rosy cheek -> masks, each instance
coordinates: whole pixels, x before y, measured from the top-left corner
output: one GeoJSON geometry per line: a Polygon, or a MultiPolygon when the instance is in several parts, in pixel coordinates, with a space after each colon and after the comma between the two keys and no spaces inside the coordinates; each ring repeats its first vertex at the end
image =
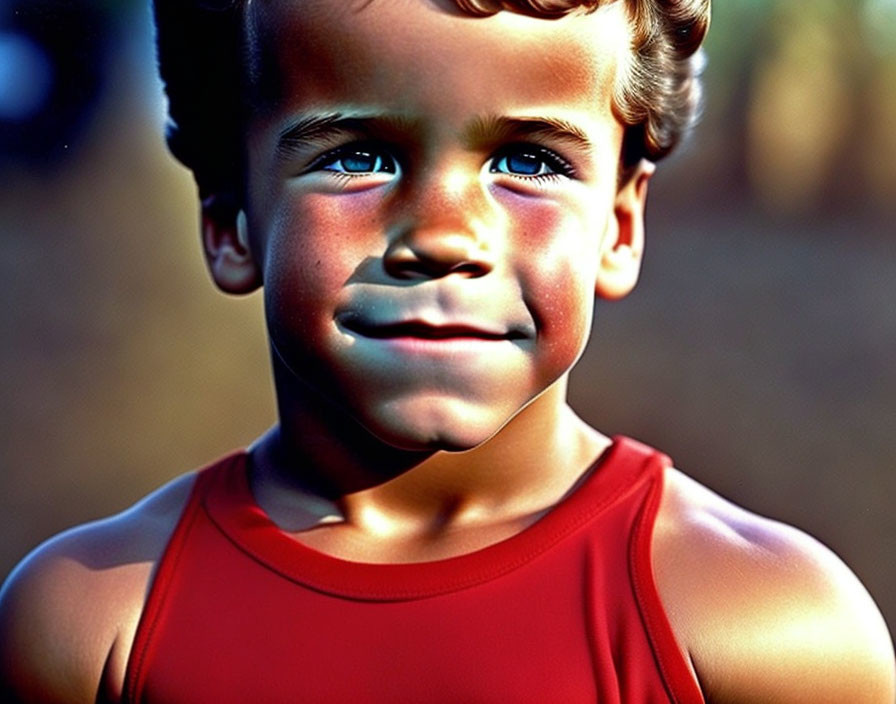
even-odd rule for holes
{"type": "Polygon", "coordinates": [[[271,332],[284,344],[302,339],[309,341],[322,339],[329,334],[334,311],[359,267],[370,258],[372,248],[376,247],[370,236],[372,220],[369,203],[360,203],[358,198],[308,194],[299,197],[284,197],[273,211],[265,231],[264,271],[266,304],[269,322],[277,328],[271,332]]]}
{"type": "Polygon", "coordinates": [[[366,193],[346,195],[318,194],[305,194],[285,200],[273,220],[268,239],[267,265],[272,269],[299,280],[307,286],[324,286],[328,290],[345,285],[360,264],[375,253],[378,246],[376,204],[380,199],[366,193]]]}
{"type": "Polygon", "coordinates": [[[586,340],[592,317],[601,229],[594,225],[602,220],[588,217],[588,212],[569,203],[548,202],[537,199],[514,203],[515,234],[511,246],[514,251],[524,255],[514,257],[514,266],[518,274],[527,306],[535,318],[539,329],[543,352],[561,365],[569,364],[579,355],[586,340]]]}
{"type": "Polygon", "coordinates": [[[549,297],[538,312],[543,322],[539,331],[545,355],[555,359],[557,363],[564,366],[571,365],[583,349],[587,339],[593,312],[594,295],[587,290],[576,286],[572,279],[567,278],[553,286],[549,297]]]}

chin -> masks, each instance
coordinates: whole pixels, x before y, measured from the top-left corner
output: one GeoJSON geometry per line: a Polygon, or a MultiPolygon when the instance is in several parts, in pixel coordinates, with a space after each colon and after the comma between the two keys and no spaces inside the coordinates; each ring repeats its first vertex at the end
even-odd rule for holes
{"type": "Polygon", "coordinates": [[[387,406],[362,423],[371,433],[387,444],[402,450],[430,452],[440,451],[453,452],[462,452],[474,449],[489,440],[504,426],[508,418],[490,411],[484,412],[466,403],[443,403],[427,408],[399,408],[387,406]]]}

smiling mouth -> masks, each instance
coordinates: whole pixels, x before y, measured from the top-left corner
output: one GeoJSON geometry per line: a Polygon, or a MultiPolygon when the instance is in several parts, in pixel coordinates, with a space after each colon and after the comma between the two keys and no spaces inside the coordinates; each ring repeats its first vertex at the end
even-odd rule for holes
{"type": "Polygon", "coordinates": [[[520,332],[508,331],[499,333],[465,325],[434,325],[417,321],[403,322],[383,325],[366,323],[357,319],[343,321],[345,328],[357,334],[367,338],[384,340],[408,338],[413,339],[439,341],[462,340],[509,341],[522,339],[524,335],[520,332]]]}

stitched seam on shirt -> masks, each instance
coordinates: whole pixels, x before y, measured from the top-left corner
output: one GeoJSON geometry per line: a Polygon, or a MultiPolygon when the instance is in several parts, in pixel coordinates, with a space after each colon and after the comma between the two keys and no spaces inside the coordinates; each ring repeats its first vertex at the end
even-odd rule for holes
{"type": "Polygon", "coordinates": [[[377,592],[357,590],[328,584],[323,580],[318,580],[316,576],[298,578],[285,569],[267,561],[218,522],[213,512],[204,505],[205,513],[223,536],[241,552],[257,563],[289,580],[321,593],[361,601],[395,601],[431,598],[472,587],[487,581],[500,578],[532,561],[548,550],[580,529],[627,494],[637,490],[639,483],[620,485],[614,492],[587,509],[566,520],[565,524],[558,527],[551,536],[540,541],[538,545],[508,562],[501,569],[495,568],[484,576],[477,574],[443,582],[431,589],[383,590],[377,592]]]}
{"type": "MultiPolygon", "coordinates": [[[[667,631],[674,635],[662,622],[646,604],[660,598],[655,586],[650,590],[646,585],[648,577],[644,576],[636,557],[639,552],[638,548],[648,545],[648,561],[647,568],[651,570],[650,557],[652,551],[650,543],[653,534],[647,535],[648,516],[652,516],[655,522],[661,500],[664,476],[661,471],[650,483],[647,499],[639,512],[630,541],[629,550],[629,562],[633,588],[638,608],[645,626],[648,638],[667,693],[675,704],[687,704],[678,695],[677,687],[672,683],[677,683],[679,678],[672,675],[665,651],[660,647],[655,634],[660,631],[667,631]]],[[[684,654],[680,652],[680,645],[672,638],[679,651],[676,657],[683,658],[684,654]]]]}
{"type": "Polygon", "coordinates": [[[145,683],[145,663],[159,623],[171,592],[171,584],[187,543],[186,538],[196,521],[202,497],[197,496],[203,478],[199,474],[193,487],[188,502],[188,513],[184,514],[178,522],[162,554],[158,569],[149,590],[148,595],[134,639],[142,635],[139,652],[130,654],[126,672],[134,672],[125,691],[128,701],[136,703],[145,683]],[[173,538],[178,540],[173,554],[169,552],[173,538]],[[142,621],[146,614],[151,620],[144,626],[142,621]],[[165,578],[164,583],[158,584],[161,577],[165,578]],[[134,660],[133,670],[129,665],[134,660]]]}

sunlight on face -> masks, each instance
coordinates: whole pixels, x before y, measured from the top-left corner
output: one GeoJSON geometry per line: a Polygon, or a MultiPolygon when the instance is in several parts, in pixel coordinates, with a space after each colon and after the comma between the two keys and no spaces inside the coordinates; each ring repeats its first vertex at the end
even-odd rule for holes
{"type": "Polygon", "coordinates": [[[628,23],[618,3],[595,13],[548,21],[506,12],[476,19],[445,11],[425,2],[377,2],[356,6],[274,0],[254,5],[250,23],[269,100],[250,120],[248,140],[248,220],[253,249],[263,269],[268,324],[277,358],[314,393],[333,401],[378,437],[401,447],[467,449],[484,441],[570,370],[582,351],[590,328],[598,263],[612,213],[622,130],[611,109],[617,65],[629,42],[628,23]]]}

